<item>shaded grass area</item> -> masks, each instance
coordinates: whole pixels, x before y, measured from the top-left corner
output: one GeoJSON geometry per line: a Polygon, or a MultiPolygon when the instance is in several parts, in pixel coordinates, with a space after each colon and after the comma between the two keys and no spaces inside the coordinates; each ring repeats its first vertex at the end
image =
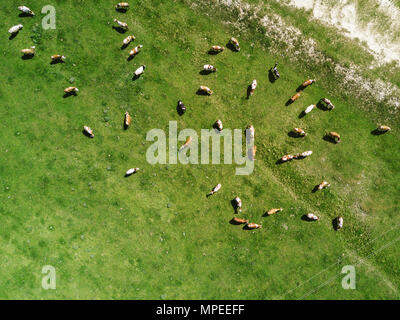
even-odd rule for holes
{"type": "MultiPolygon", "coordinates": [[[[0,294],[1,298],[144,299],[217,299],[337,298],[399,298],[398,293],[377,278],[376,274],[399,286],[398,248],[392,246],[375,257],[368,255],[396,237],[396,230],[375,239],[398,223],[398,143],[398,130],[379,136],[370,135],[377,124],[352,105],[354,101],[334,96],[336,109],[329,113],[318,109],[301,119],[297,117],[306,106],[317,101],[326,93],[318,83],[305,91],[300,100],[286,108],[284,104],[305,77],[294,66],[284,63],[279,66],[283,77],[273,84],[268,81],[268,70],[277,59],[265,51],[269,43],[259,37],[239,38],[242,48],[238,54],[227,50],[215,56],[206,55],[210,45],[225,45],[234,29],[192,10],[182,1],[143,1],[135,2],[126,14],[117,13],[107,1],[85,1],[86,8],[78,10],[74,1],[57,1],[57,30],[38,31],[39,18],[19,18],[16,9],[7,3],[0,6],[6,26],[24,23],[24,29],[12,40],[1,37],[0,90],[1,107],[0,140],[0,200],[0,243],[4,256],[0,269],[0,294]],[[146,133],[153,128],[168,129],[168,120],[178,120],[178,128],[209,128],[219,118],[226,128],[244,128],[251,123],[256,127],[257,157],[255,171],[251,176],[234,176],[235,165],[148,165],[145,156],[149,143],[145,141],[146,133]],[[340,285],[341,277],[320,290],[310,293],[330,276],[340,273],[342,265],[355,263],[354,256],[368,257],[369,267],[359,269],[360,290],[344,291],[340,285]],[[264,225],[262,230],[248,231],[228,223],[234,215],[230,202],[238,194],[243,202],[243,217],[264,225]],[[49,263],[57,269],[57,291],[41,290],[41,268],[49,263]],[[143,44],[142,52],[127,63],[128,49],[121,50],[122,39],[132,32],[137,38],[131,46],[143,44]],[[313,150],[314,154],[306,160],[276,165],[275,161],[285,153],[313,150]],[[338,146],[324,141],[323,134],[328,130],[341,132],[343,142],[338,146]],[[111,29],[114,16],[128,23],[130,31],[123,35],[111,29]],[[37,55],[26,62],[19,55],[19,50],[31,46],[35,38],[37,55]],[[303,139],[289,138],[287,132],[298,125],[309,134],[303,139]],[[340,214],[345,217],[345,229],[333,232],[331,220],[340,214]],[[80,90],[77,96],[63,99],[63,90],[73,82],[80,90]],[[198,73],[206,62],[218,67],[218,73],[205,76],[198,73]],[[330,189],[312,194],[313,187],[325,178],[333,185],[330,189]],[[300,216],[312,211],[322,217],[318,223],[305,223],[300,216]],[[67,55],[66,64],[50,65],[50,56],[56,53],[67,55]],[[209,97],[195,95],[197,87],[204,84],[216,92],[209,97]],[[255,95],[246,100],[246,88],[254,78],[259,82],[255,95]],[[178,98],[184,101],[188,112],[180,118],[175,111],[178,98]],[[132,82],[133,71],[142,64],[147,66],[144,76],[132,82]],[[125,110],[133,116],[131,127],[124,132],[122,125],[125,110]],[[89,139],[80,133],[84,124],[94,129],[95,139],[89,139]],[[261,217],[267,209],[280,206],[283,212],[271,217],[261,217]],[[222,183],[221,191],[208,199],[204,196],[216,183],[222,183]],[[141,172],[129,178],[123,178],[126,169],[140,166],[141,172]],[[314,273],[319,275],[304,284],[314,273]]],[[[30,8],[38,13],[45,1],[31,1],[30,8]]]]}

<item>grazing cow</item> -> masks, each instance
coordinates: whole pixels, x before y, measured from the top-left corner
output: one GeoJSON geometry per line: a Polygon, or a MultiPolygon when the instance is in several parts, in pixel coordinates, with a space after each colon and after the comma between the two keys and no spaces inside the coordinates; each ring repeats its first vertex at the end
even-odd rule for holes
{"type": "Polygon", "coordinates": [[[249,159],[251,160],[255,160],[256,153],[257,149],[258,148],[254,145],[251,149],[251,153],[249,159]]]}
{"type": "Polygon", "coordinates": [[[304,111],[304,114],[307,114],[312,111],[315,107],[314,103],[313,105],[308,106],[304,111]]]}
{"type": "Polygon", "coordinates": [[[250,86],[250,88],[249,95],[251,96],[253,95],[255,90],[257,86],[257,80],[253,80],[250,86]]]}
{"type": "Polygon", "coordinates": [[[118,3],[116,6],[116,9],[119,10],[127,10],[129,7],[129,3],[125,2],[120,2],[122,3],[118,3]]]}
{"type": "Polygon", "coordinates": [[[215,45],[211,47],[210,50],[212,52],[222,52],[225,48],[222,46],[215,45]]]}
{"type": "Polygon", "coordinates": [[[325,103],[327,109],[329,110],[333,110],[335,107],[330,100],[326,98],[322,98],[320,101],[324,103],[325,103]]]}
{"type": "Polygon", "coordinates": [[[71,93],[76,94],[74,93],[79,92],[79,89],[76,87],[72,86],[70,87],[69,87],[65,89],[64,90],[65,93],[68,94],[73,94],[71,93]]]}
{"type": "Polygon", "coordinates": [[[235,38],[233,37],[231,38],[229,43],[233,46],[234,46],[234,47],[236,51],[240,51],[240,46],[238,40],[235,38]]]}
{"type": "Polygon", "coordinates": [[[292,160],[295,156],[293,155],[287,154],[289,155],[284,155],[281,159],[282,162],[284,162],[292,160]]]}
{"type": "Polygon", "coordinates": [[[199,91],[202,92],[207,93],[205,94],[211,95],[213,92],[211,89],[205,86],[200,86],[199,91]]]}
{"type": "Polygon", "coordinates": [[[321,182],[318,186],[318,190],[322,190],[322,189],[330,187],[330,184],[326,181],[321,182]]]}
{"type": "Polygon", "coordinates": [[[276,62],[273,68],[272,67],[272,72],[276,81],[278,79],[280,78],[280,74],[277,68],[278,63],[276,62]]]}
{"type": "Polygon", "coordinates": [[[130,126],[132,118],[131,118],[130,114],[126,111],[125,113],[124,122],[125,127],[128,128],[130,126]]]}
{"type": "Polygon", "coordinates": [[[125,177],[127,177],[133,174],[138,172],[140,169],[138,168],[133,168],[129,169],[125,174],[125,177]]]}
{"type": "Polygon", "coordinates": [[[16,25],[10,28],[8,31],[11,35],[13,35],[19,32],[23,27],[23,25],[21,24],[17,24],[19,25],[16,25]]]}
{"type": "Polygon", "coordinates": [[[248,220],[242,219],[240,218],[234,217],[233,219],[236,223],[241,224],[246,224],[250,221],[248,220]]]}
{"type": "Polygon", "coordinates": [[[146,67],[147,66],[144,65],[140,66],[134,73],[136,78],[137,77],[138,77],[143,74],[146,67]]]}
{"type": "Polygon", "coordinates": [[[117,20],[119,19],[114,19],[114,22],[117,23],[120,28],[127,30],[128,28],[128,24],[124,22],[117,20]]]}
{"type": "Polygon", "coordinates": [[[84,126],[83,129],[86,134],[91,138],[94,138],[94,136],[93,132],[91,128],[87,126],[84,126]]]}
{"type": "Polygon", "coordinates": [[[299,91],[299,92],[293,95],[290,99],[290,100],[292,103],[298,99],[299,99],[299,98],[301,95],[301,91],[299,91]]]}
{"type": "Polygon", "coordinates": [[[267,213],[268,216],[275,214],[279,212],[283,211],[283,208],[272,208],[274,209],[270,209],[267,213]]]}
{"type": "Polygon", "coordinates": [[[19,10],[23,13],[33,16],[35,16],[34,12],[27,7],[25,6],[19,6],[18,9],[19,10]]]}
{"type": "Polygon", "coordinates": [[[339,216],[338,218],[337,216],[337,229],[341,229],[343,226],[343,217],[339,216]]]}
{"type": "Polygon", "coordinates": [[[238,196],[233,199],[233,203],[236,213],[237,211],[241,212],[242,210],[242,202],[241,200],[238,196]]]}
{"type": "Polygon", "coordinates": [[[261,225],[254,223],[248,223],[247,226],[248,229],[255,229],[262,228],[262,225],[261,225]]]}
{"type": "Polygon", "coordinates": [[[254,139],[255,135],[255,130],[253,125],[251,125],[246,128],[247,129],[249,133],[249,137],[250,139],[254,139]]]}
{"type": "Polygon", "coordinates": [[[317,81],[314,79],[310,79],[305,81],[304,81],[301,86],[303,88],[305,88],[311,85],[317,81]]]}
{"type": "Polygon", "coordinates": [[[186,112],[186,108],[182,101],[180,100],[178,100],[178,111],[181,115],[182,114],[186,112]]]}
{"type": "Polygon", "coordinates": [[[295,134],[299,136],[303,136],[302,137],[306,136],[306,133],[303,129],[299,128],[294,128],[293,127],[292,132],[295,134]]]}
{"type": "Polygon", "coordinates": [[[188,137],[185,142],[180,148],[179,151],[181,151],[187,147],[190,143],[192,140],[192,138],[190,137],[188,137]]]}
{"type": "Polygon", "coordinates": [[[308,220],[315,221],[319,220],[319,217],[312,213],[308,213],[306,216],[308,220]]]}
{"type": "Polygon", "coordinates": [[[216,72],[217,70],[215,67],[209,64],[207,64],[203,66],[203,68],[205,71],[209,71],[216,72]]]}
{"type": "Polygon", "coordinates": [[[302,159],[312,154],[312,151],[305,151],[305,152],[298,154],[294,155],[294,158],[297,159],[302,159]]]}
{"type": "Polygon", "coordinates": [[[144,46],[143,45],[139,45],[137,46],[130,51],[129,56],[129,57],[133,57],[134,56],[138,53],[139,53],[140,49],[144,46]]]}
{"type": "Polygon", "coordinates": [[[214,129],[215,127],[218,131],[222,131],[223,129],[222,121],[221,120],[217,120],[214,124],[214,129]]]}
{"type": "Polygon", "coordinates": [[[392,129],[388,126],[384,125],[381,125],[376,129],[380,132],[386,132],[391,130],[392,129]]]}
{"type": "Polygon", "coordinates": [[[25,56],[33,56],[35,53],[35,46],[33,46],[30,48],[21,50],[21,53],[25,56]]]}
{"type": "Polygon", "coordinates": [[[56,54],[51,56],[51,60],[54,62],[59,62],[63,61],[61,62],[65,61],[66,57],[62,55],[56,54]]]}
{"type": "Polygon", "coordinates": [[[210,196],[214,194],[220,190],[221,188],[221,184],[217,184],[211,191],[211,192],[206,195],[209,196],[210,196]]]}
{"type": "Polygon", "coordinates": [[[128,45],[128,44],[136,39],[134,35],[131,35],[127,37],[123,40],[123,45],[128,45]]]}
{"type": "Polygon", "coordinates": [[[340,135],[336,132],[328,132],[326,135],[331,139],[335,141],[337,143],[341,142],[341,140],[340,135]]]}

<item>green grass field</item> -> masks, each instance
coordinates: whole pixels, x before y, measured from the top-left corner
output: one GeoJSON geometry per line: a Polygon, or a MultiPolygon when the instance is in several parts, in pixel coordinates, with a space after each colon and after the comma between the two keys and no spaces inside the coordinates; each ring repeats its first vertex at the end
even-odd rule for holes
{"type": "MultiPolygon", "coordinates": [[[[269,50],[274,41],[265,36],[261,28],[249,19],[243,31],[226,22],[235,19],[234,14],[223,9],[217,10],[209,1],[169,0],[135,0],[126,13],[115,12],[116,1],[73,0],[31,0],[28,5],[36,14],[34,18],[18,16],[17,4],[3,1],[0,6],[3,29],[0,39],[0,251],[0,299],[400,299],[399,190],[399,113],[388,114],[389,105],[368,103],[338,89],[333,71],[328,67],[294,64],[284,50],[278,57],[269,50]],[[245,129],[250,123],[255,126],[257,153],[254,173],[248,176],[235,176],[236,165],[151,165],[146,162],[147,132],[153,128],[168,129],[168,121],[178,120],[178,128],[207,129],[219,118],[226,128],[245,129]],[[229,223],[235,213],[230,202],[237,194],[243,201],[242,216],[263,225],[261,230],[249,231],[229,223]],[[49,3],[57,9],[57,30],[42,30],[40,10],[49,3]],[[42,290],[42,268],[45,264],[55,266],[57,274],[57,290],[42,290]],[[331,113],[316,109],[301,119],[299,113],[325,95],[337,106],[331,113]],[[210,45],[225,45],[231,36],[237,36],[242,48],[240,52],[225,51],[217,55],[207,55],[210,45]],[[344,265],[354,265],[357,273],[357,290],[344,290],[341,285],[344,265]],[[290,106],[284,104],[305,79],[316,77],[317,83],[305,90],[301,98],[290,106]],[[300,152],[313,149],[313,155],[303,160],[277,165],[276,160],[286,153],[300,152]],[[274,83],[269,82],[268,70],[277,60],[282,78],[274,83]],[[326,131],[339,131],[343,141],[336,145],[322,139],[326,131]],[[130,31],[123,35],[112,28],[114,18],[128,22],[130,31]],[[302,127],[309,135],[298,140],[287,135],[292,127],[302,127]],[[36,54],[31,60],[21,59],[20,50],[36,44],[36,54]],[[14,39],[9,40],[7,30],[19,22],[25,26],[14,39]],[[74,84],[81,90],[77,95],[63,99],[63,89],[74,84]],[[215,65],[219,72],[205,76],[199,73],[206,62],[215,65]],[[381,123],[392,127],[392,131],[380,136],[370,134],[381,123]],[[199,85],[207,85],[215,92],[209,97],[195,95],[199,85]],[[246,88],[254,78],[259,82],[255,94],[247,101],[246,88]],[[51,64],[50,56],[57,53],[68,56],[65,64],[51,64]],[[331,220],[340,215],[344,217],[344,228],[335,232],[331,220]],[[301,220],[302,216],[310,211],[320,216],[320,221],[312,223],[301,220]],[[332,187],[312,194],[312,188],[323,180],[329,181],[332,187]],[[131,61],[127,60],[129,49],[143,44],[143,50],[131,61]],[[131,128],[123,130],[124,111],[129,111],[133,118],[131,128]],[[147,67],[142,77],[132,82],[133,71],[143,64],[147,67]],[[187,111],[181,118],[175,110],[179,98],[186,104],[187,111]],[[283,206],[284,211],[270,217],[263,217],[266,209],[283,206]],[[132,32],[137,39],[122,51],[122,40],[132,32]],[[83,124],[94,129],[94,140],[82,135],[83,124]],[[142,168],[138,174],[124,179],[125,170],[134,167],[142,168]],[[219,182],[223,188],[210,198],[204,197],[219,182]]],[[[350,41],[330,43],[324,36],[334,30],[316,25],[305,27],[305,33],[324,47],[324,54],[343,64],[354,61],[363,68],[372,58],[350,41]]],[[[297,26],[306,13],[301,11],[296,18],[293,10],[272,2],[269,8],[297,26]]],[[[364,67],[365,75],[373,77],[385,74],[385,79],[399,85],[398,74],[387,72],[389,65],[373,72],[364,67]]]]}

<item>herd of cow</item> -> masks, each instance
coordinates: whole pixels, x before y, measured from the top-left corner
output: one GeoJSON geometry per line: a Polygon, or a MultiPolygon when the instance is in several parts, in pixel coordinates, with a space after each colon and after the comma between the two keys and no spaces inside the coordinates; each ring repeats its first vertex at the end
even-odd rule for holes
{"type": "MultiPolygon", "coordinates": [[[[316,82],[316,79],[310,79],[302,83],[296,93],[288,100],[288,105],[299,99],[304,89],[316,82]]],[[[285,155],[278,161],[285,162],[295,159],[302,159],[312,154],[312,151],[306,151],[295,155],[289,154],[285,155]]],[[[232,221],[237,224],[245,224],[246,229],[258,229],[263,225],[250,222],[246,219],[234,217],[232,221]]],[[[235,213],[242,212],[242,202],[239,197],[235,197],[231,202],[235,209],[235,213]]],[[[335,107],[330,100],[326,98],[322,98],[319,102],[326,110],[333,110],[335,107]]],[[[228,44],[231,50],[236,51],[240,51],[240,46],[238,40],[232,37],[228,44]]],[[[71,95],[76,95],[79,90],[76,86],[71,86],[64,89],[65,97],[71,95]]],[[[340,135],[336,132],[327,132],[326,137],[337,143],[341,142],[340,135]]],[[[123,32],[128,31],[128,24],[115,18],[114,21],[118,26],[112,28],[122,29],[123,32]]],[[[50,56],[53,63],[65,62],[66,57],[64,55],[57,54],[50,56]]],[[[22,55],[33,57],[35,54],[35,46],[21,50],[22,55]]],[[[21,23],[10,28],[9,32],[13,38],[23,27],[21,23]]],[[[120,12],[126,12],[129,8],[129,4],[125,2],[117,4],[115,8],[120,12]]],[[[213,91],[206,86],[201,85],[198,90],[199,94],[212,95],[213,91]]],[[[34,16],[34,12],[24,5],[17,8],[25,15],[34,16]]],[[[122,49],[126,48],[130,43],[136,39],[134,35],[130,35],[123,40],[122,49]]],[[[257,86],[257,80],[253,80],[248,89],[248,97],[253,95],[257,86]]],[[[128,59],[132,59],[140,50],[144,46],[138,45],[130,51],[128,59]]],[[[140,77],[144,72],[146,66],[142,64],[134,73],[134,79],[140,77]]],[[[218,54],[226,49],[222,46],[216,46],[210,48],[209,53],[218,54]]],[[[293,128],[292,133],[297,136],[302,137],[306,136],[306,132],[300,128],[293,128]]],[[[87,126],[83,126],[83,133],[89,137],[94,138],[93,130],[87,126]]],[[[276,64],[270,70],[275,79],[279,79],[280,75],[276,64]]],[[[131,116],[126,111],[124,121],[125,130],[131,123],[131,116]]],[[[202,67],[207,72],[216,72],[217,70],[212,64],[207,64],[202,67]]],[[[316,188],[317,191],[331,186],[327,181],[322,181],[316,188]]],[[[343,217],[340,216],[336,218],[336,229],[343,228],[343,217]]],[[[206,196],[210,196],[221,190],[221,184],[217,184],[206,196]]],[[[389,131],[391,128],[382,124],[375,131],[382,133],[389,131]]],[[[314,221],[319,220],[319,217],[312,213],[308,213],[305,218],[310,221],[314,221]]],[[[266,212],[266,215],[273,215],[283,210],[283,208],[273,208],[266,212]]],[[[186,110],[185,106],[180,99],[178,102],[178,109],[182,115],[186,110]]],[[[186,141],[179,150],[179,152],[185,149],[193,141],[189,136],[186,141]]],[[[130,168],[125,175],[127,177],[139,171],[139,168],[130,168]]],[[[221,120],[217,120],[214,125],[217,130],[222,131],[223,126],[221,120]]],[[[303,112],[304,116],[314,109],[317,105],[310,105],[303,112]]],[[[250,137],[254,138],[254,128],[251,124],[247,129],[250,134],[250,137]]],[[[254,158],[256,150],[255,145],[253,148],[253,158],[254,158]]]]}

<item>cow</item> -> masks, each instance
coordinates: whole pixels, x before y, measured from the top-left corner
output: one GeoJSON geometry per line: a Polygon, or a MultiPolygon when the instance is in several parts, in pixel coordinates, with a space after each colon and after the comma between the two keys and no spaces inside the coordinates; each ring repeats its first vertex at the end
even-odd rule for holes
{"type": "Polygon", "coordinates": [[[249,159],[251,160],[255,160],[255,159],[257,148],[254,144],[250,150],[250,154],[249,159]]]}
{"type": "Polygon", "coordinates": [[[255,229],[262,228],[262,225],[261,225],[254,223],[248,223],[247,226],[248,229],[255,229]]]}
{"type": "Polygon", "coordinates": [[[330,139],[334,141],[336,143],[340,143],[341,141],[340,135],[336,132],[330,132],[326,133],[326,136],[330,139]]]}
{"type": "Polygon", "coordinates": [[[312,111],[315,107],[315,105],[313,104],[309,106],[304,110],[304,114],[307,114],[312,111]]]}
{"type": "Polygon", "coordinates": [[[236,212],[241,212],[242,210],[242,202],[241,200],[237,195],[233,200],[232,202],[234,206],[236,212]]]}
{"type": "Polygon", "coordinates": [[[319,220],[319,217],[312,213],[308,213],[306,216],[307,219],[311,221],[315,221],[319,220]]]}
{"type": "Polygon", "coordinates": [[[222,121],[218,119],[214,124],[214,129],[215,127],[218,131],[222,131],[223,130],[223,126],[222,121]]]}
{"type": "Polygon", "coordinates": [[[200,86],[199,91],[200,92],[202,92],[206,94],[211,95],[213,94],[213,91],[209,88],[205,86],[200,86]]]}
{"type": "Polygon", "coordinates": [[[137,54],[143,46],[144,45],[139,45],[137,46],[130,51],[129,56],[131,58],[137,54]]]}
{"type": "Polygon", "coordinates": [[[269,209],[271,210],[267,211],[267,215],[269,216],[277,213],[283,211],[283,208],[272,208],[274,209],[269,209]]]}
{"type": "Polygon", "coordinates": [[[31,46],[33,47],[26,49],[22,49],[21,52],[24,56],[33,56],[35,53],[35,46],[31,46]]]}
{"type": "Polygon", "coordinates": [[[245,219],[235,217],[234,216],[233,221],[239,224],[246,224],[250,221],[245,219]]]}
{"type": "Polygon", "coordinates": [[[254,93],[257,86],[257,80],[253,80],[249,87],[250,91],[249,89],[249,94],[251,97],[254,93]]]}
{"type": "Polygon", "coordinates": [[[311,85],[317,81],[314,79],[310,79],[305,81],[304,81],[301,86],[303,89],[311,85]]]}
{"type": "Polygon", "coordinates": [[[214,66],[210,64],[207,64],[203,66],[203,68],[205,71],[216,72],[217,70],[214,66]]]}
{"type": "Polygon", "coordinates": [[[232,37],[229,42],[235,49],[236,51],[240,51],[240,46],[238,40],[236,38],[232,37]]]}
{"type": "Polygon", "coordinates": [[[210,49],[210,52],[217,52],[215,53],[222,52],[225,48],[222,46],[214,45],[214,47],[213,45],[210,49]]]}
{"type": "Polygon", "coordinates": [[[288,155],[284,155],[280,160],[283,162],[289,161],[293,159],[295,156],[290,154],[286,154],[288,155]]]}
{"type": "Polygon", "coordinates": [[[138,168],[132,168],[126,171],[128,172],[125,173],[125,177],[127,177],[133,174],[138,172],[140,169],[138,168]]]}
{"type": "Polygon", "coordinates": [[[56,55],[52,55],[51,58],[51,60],[54,62],[64,62],[66,58],[64,55],[54,54],[56,55]]]}
{"type": "Polygon", "coordinates": [[[117,20],[119,19],[114,19],[114,22],[118,24],[119,27],[125,30],[129,29],[128,28],[128,24],[124,22],[117,20]]]}
{"type": "Polygon", "coordinates": [[[134,73],[136,78],[137,77],[138,77],[143,74],[146,67],[147,66],[143,65],[141,66],[137,69],[136,70],[134,73]]]}
{"type": "Polygon", "coordinates": [[[127,110],[125,113],[124,120],[124,124],[125,128],[128,128],[130,126],[132,118],[131,117],[129,113],[128,112],[127,110]]]}
{"type": "Polygon", "coordinates": [[[134,35],[131,35],[127,37],[123,40],[123,45],[126,46],[131,42],[135,40],[136,39],[134,35]]]}
{"type": "Polygon", "coordinates": [[[292,103],[298,99],[300,98],[302,91],[299,91],[299,92],[293,95],[290,99],[290,100],[292,103]]]}
{"type": "Polygon", "coordinates": [[[323,98],[319,101],[325,104],[327,109],[329,110],[333,110],[335,107],[330,100],[326,98],[323,98]]]}
{"type": "Polygon", "coordinates": [[[89,136],[90,138],[94,138],[94,134],[91,128],[87,126],[84,126],[83,129],[85,134],[89,136]]]}
{"type": "Polygon", "coordinates": [[[388,126],[384,125],[380,125],[377,129],[377,131],[381,132],[383,133],[391,130],[392,129],[388,126]]]}
{"type": "Polygon", "coordinates": [[[338,218],[337,216],[337,220],[336,229],[338,230],[342,228],[343,228],[343,217],[339,216],[338,218]]]}
{"type": "Polygon", "coordinates": [[[280,78],[280,74],[277,68],[278,62],[277,64],[277,61],[272,69],[272,73],[275,79],[276,80],[280,78]]]}
{"type": "Polygon", "coordinates": [[[186,112],[186,108],[182,101],[180,100],[178,100],[178,104],[177,108],[180,115],[181,113],[181,115],[185,113],[186,112]]]}
{"type": "Polygon", "coordinates": [[[317,189],[319,190],[323,190],[322,189],[330,187],[330,184],[326,181],[324,181],[319,184],[317,189]]]}
{"type": "Polygon", "coordinates": [[[65,93],[68,94],[77,94],[75,93],[80,91],[79,90],[77,87],[72,86],[70,87],[69,87],[65,89],[64,90],[65,93]]]}
{"type": "Polygon", "coordinates": [[[312,154],[312,151],[305,151],[305,152],[298,154],[294,155],[294,158],[297,159],[302,159],[312,154]]]}
{"type": "Polygon", "coordinates": [[[23,13],[24,13],[31,16],[35,16],[34,12],[27,7],[25,6],[19,6],[18,9],[19,10],[23,13]]]}
{"type": "Polygon", "coordinates": [[[306,136],[306,132],[303,129],[299,128],[293,128],[292,131],[293,134],[303,137],[306,136]]]}
{"type": "Polygon", "coordinates": [[[126,11],[129,7],[129,3],[125,2],[120,2],[122,3],[119,3],[114,7],[118,10],[124,10],[126,11]]]}
{"type": "Polygon", "coordinates": [[[188,137],[185,142],[180,148],[179,151],[181,151],[187,147],[188,147],[188,146],[192,140],[192,138],[190,137],[188,137]]]}
{"type": "Polygon", "coordinates": [[[251,125],[246,128],[247,129],[249,133],[249,137],[250,139],[254,139],[255,135],[255,130],[253,125],[251,125]]]}
{"type": "Polygon", "coordinates": [[[214,194],[220,190],[221,188],[221,184],[217,184],[211,191],[211,192],[208,193],[207,196],[210,196],[214,194]]]}
{"type": "Polygon", "coordinates": [[[14,35],[18,33],[23,27],[23,25],[21,24],[17,24],[19,25],[16,25],[10,28],[8,31],[11,35],[14,35]]]}

